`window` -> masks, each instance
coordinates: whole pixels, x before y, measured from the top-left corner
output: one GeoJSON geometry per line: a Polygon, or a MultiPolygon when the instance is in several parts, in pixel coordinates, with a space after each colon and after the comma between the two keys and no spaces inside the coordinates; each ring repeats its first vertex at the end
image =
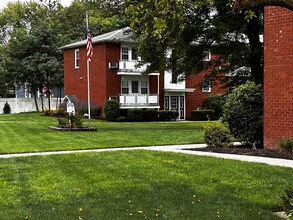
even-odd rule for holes
{"type": "Polygon", "coordinates": [[[129,94],[129,88],[128,81],[122,81],[122,94],[129,94]]]}
{"type": "Polygon", "coordinates": [[[211,52],[207,51],[203,53],[203,61],[211,61],[211,52]]]}
{"type": "Polygon", "coordinates": [[[121,59],[124,60],[129,60],[129,58],[128,47],[122,47],[121,50],[121,59]]]}
{"type": "Polygon", "coordinates": [[[141,94],[147,94],[148,92],[148,86],[147,81],[141,81],[141,94]]]}
{"type": "Polygon", "coordinates": [[[138,81],[132,81],[132,93],[139,93],[138,85],[138,81]]]}
{"type": "Polygon", "coordinates": [[[132,60],[138,60],[138,57],[137,52],[135,48],[132,48],[132,60]]]}
{"type": "Polygon", "coordinates": [[[79,53],[79,49],[76,49],[75,52],[75,68],[79,68],[79,64],[80,58],[79,53]]]}
{"type": "Polygon", "coordinates": [[[207,79],[206,79],[202,81],[202,92],[211,92],[211,81],[207,79]]]}

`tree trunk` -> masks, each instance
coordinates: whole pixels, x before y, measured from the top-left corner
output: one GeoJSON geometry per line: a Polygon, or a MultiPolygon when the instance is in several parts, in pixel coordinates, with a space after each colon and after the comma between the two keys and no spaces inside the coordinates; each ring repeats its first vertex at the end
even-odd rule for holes
{"type": "Polygon", "coordinates": [[[36,111],[39,112],[39,109],[37,101],[37,93],[35,90],[33,93],[34,97],[35,107],[36,107],[36,111]]]}
{"type": "Polygon", "coordinates": [[[251,73],[251,78],[258,84],[263,84],[263,58],[262,60],[263,54],[263,49],[262,44],[260,41],[260,25],[259,18],[260,14],[258,9],[253,9],[254,14],[255,13],[256,17],[254,17],[246,23],[246,27],[249,40],[250,49],[250,53],[251,73]]]}

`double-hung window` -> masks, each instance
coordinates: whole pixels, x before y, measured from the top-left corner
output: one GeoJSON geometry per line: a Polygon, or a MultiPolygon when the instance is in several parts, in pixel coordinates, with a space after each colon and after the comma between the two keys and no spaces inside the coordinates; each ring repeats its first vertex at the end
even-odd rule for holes
{"type": "Polygon", "coordinates": [[[129,94],[129,86],[128,81],[122,81],[122,94],[129,94]]]}
{"type": "Polygon", "coordinates": [[[148,86],[147,81],[141,81],[141,94],[147,94],[148,92],[148,86]]]}
{"type": "Polygon", "coordinates": [[[129,48],[127,47],[122,47],[121,50],[121,59],[124,60],[129,60],[129,48]]]}
{"type": "Polygon", "coordinates": [[[75,68],[79,68],[80,64],[80,60],[79,49],[75,49],[75,68]]]}

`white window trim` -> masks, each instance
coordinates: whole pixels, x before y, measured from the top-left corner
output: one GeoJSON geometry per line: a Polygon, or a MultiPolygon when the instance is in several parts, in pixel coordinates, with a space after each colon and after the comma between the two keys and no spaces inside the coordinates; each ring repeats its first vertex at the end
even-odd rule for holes
{"type": "Polygon", "coordinates": [[[209,51],[205,51],[204,54],[203,61],[211,61],[211,52],[209,51]]]}
{"type": "Polygon", "coordinates": [[[75,64],[75,69],[78,69],[80,66],[80,58],[79,49],[75,49],[74,54],[74,64],[75,62],[74,66],[75,64]]]}
{"type": "Polygon", "coordinates": [[[121,83],[121,94],[126,95],[122,93],[122,82],[126,81],[127,83],[128,81],[128,95],[136,94],[141,95],[148,95],[149,93],[149,81],[147,80],[131,79],[133,80],[122,80],[121,83]],[[140,92],[136,93],[132,93],[132,81],[138,81],[138,91],[140,92]],[[142,94],[141,91],[142,87],[141,86],[141,82],[143,81],[147,82],[147,92],[146,94],[142,94]]]}
{"type": "Polygon", "coordinates": [[[212,91],[212,84],[210,80],[206,79],[205,78],[202,82],[202,87],[201,85],[202,89],[201,87],[202,91],[202,92],[207,93],[211,93],[212,91]],[[209,85],[208,83],[208,86],[204,86],[205,82],[204,84],[204,81],[208,81],[209,85]]]}
{"type": "MultiPolygon", "coordinates": [[[[137,59],[135,60],[133,60],[132,55],[132,49],[135,48],[131,46],[121,45],[120,54],[120,60],[129,61],[141,61],[141,57],[138,55],[137,55],[137,59]],[[126,60],[127,59],[122,59],[122,48],[128,48],[128,59],[126,60]]],[[[137,53],[137,51],[135,52],[137,53]]]]}

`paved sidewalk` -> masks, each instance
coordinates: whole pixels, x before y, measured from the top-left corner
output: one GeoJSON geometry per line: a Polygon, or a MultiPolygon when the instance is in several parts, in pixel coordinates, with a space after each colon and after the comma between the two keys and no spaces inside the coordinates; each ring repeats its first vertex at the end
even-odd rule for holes
{"type": "Polygon", "coordinates": [[[204,144],[191,144],[189,145],[177,145],[159,146],[143,147],[121,148],[96,149],[86,150],[61,151],[47,152],[26,153],[8,154],[4,154],[0,155],[0,159],[18,157],[38,156],[53,155],[65,154],[78,153],[101,152],[121,151],[136,150],[149,150],[160,151],[180,153],[190,154],[204,156],[210,156],[220,158],[230,159],[243,161],[252,162],[262,163],[275,166],[279,166],[293,168],[293,160],[280,159],[274,158],[270,158],[254,156],[250,156],[230,154],[217,153],[197,151],[187,150],[182,150],[184,149],[201,148],[207,146],[204,144]]]}

